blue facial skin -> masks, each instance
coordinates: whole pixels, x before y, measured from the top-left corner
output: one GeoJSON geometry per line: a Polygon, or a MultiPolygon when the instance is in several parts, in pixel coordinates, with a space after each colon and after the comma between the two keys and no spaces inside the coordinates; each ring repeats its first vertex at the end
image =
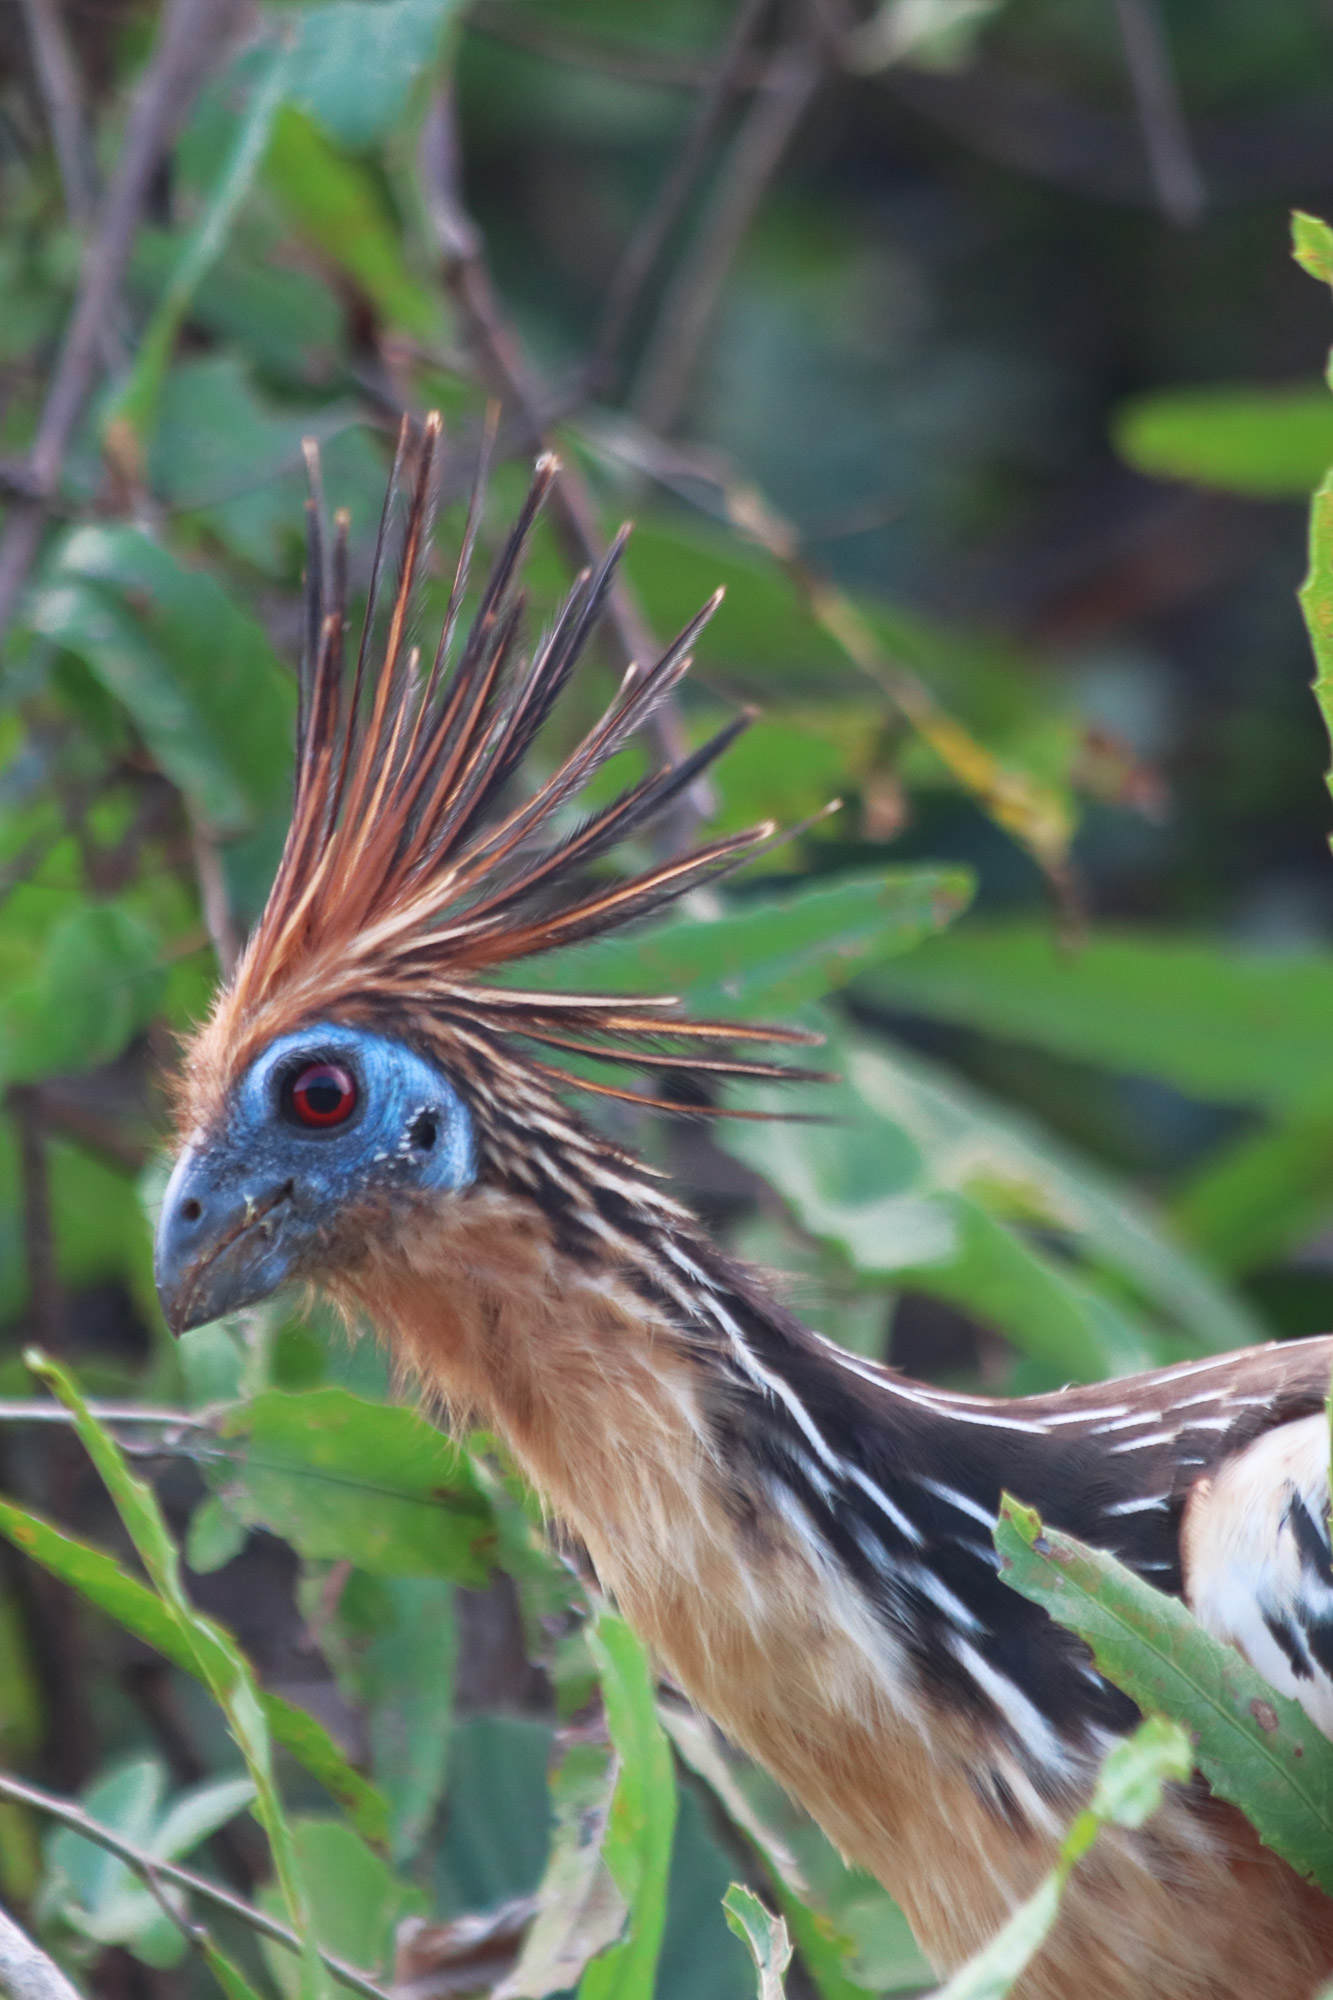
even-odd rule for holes
{"type": "Polygon", "coordinates": [[[477,1178],[476,1140],[472,1119],[457,1091],[440,1071],[405,1045],[367,1031],[320,1023],[276,1040],[256,1061],[233,1094],[224,1130],[185,1148],[168,1183],[155,1242],[155,1277],[165,1316],[176,1334],[270,1296],[288,1278],[318,1276],[324,1249],[340,1216],[357,1200],[372,1206],[376,1193],[463,1190],[477,1178]],[[344,1123],[319,1130],[297,1122],[287,1099],[293,1078],[320,1061],[340,1064],[356,1082],[356,1107],[344,1123]]]}

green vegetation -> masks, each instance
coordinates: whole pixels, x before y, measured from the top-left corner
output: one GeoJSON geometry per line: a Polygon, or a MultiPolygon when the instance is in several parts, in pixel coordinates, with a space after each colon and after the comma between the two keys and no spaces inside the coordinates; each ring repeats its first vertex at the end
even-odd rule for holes
{"type": "MultiPolygon", "coordinates": [[[[1192,233],[1163,222],[1193,198],[1151,180],[1111,14],[1059,0],[894,0],[813,38],[800,8],[759,10],[733,63],[718,65],[735,9],[723,0],[264,0],[109,0],[93,11],[30,0],[0,36],[0,1606],[0,1894],[86,1990],[116,2000],[449,1993],[604,2000],[862,2000],[931,1984],[899,1910],[754,1769],[659,1686],[633,1634],[559,1555],[494,1439],[446,1440],[364,1339],[286,1301],[170,1341],[151,1286],[151,1220],[170,1152],[163,1078],[264,899],[289,811],[307,438],[319,441],[327,503],[350,511],[353,594],[362,593],[399,412],[442,408],[451,444],[422,630],[438,618],[488,400],[503,412],[483,543],[495,547],[543,439],[566,466],[529,578],[531,631],[628,513],[627,594],[540,748],[552,758],[597,711],[614,674],[727,587],[672,722],[691,745],[750,702],[762,712],[694,803],[692,826],[795,828],[737,880],[650,930],[543,967],[551,981],[678,994],[701,1013],[798,1022],[820,1036],[831,1083],[737,1094],[741,1108],[821,1114],[780,1124],[615,1121],[744,1256],[790,1275],[805,1316],[847,1346],[948,1382],[1018,1394],[1333,1324],[1333,897],[1323,739],[1293,593],[1313,494],[1306,612],[1325,722],[1333,725],[1333,402],[1323,385],[1333,230],[1286,204],[1322,172],[1316,157],[1250,187],[1234,164],[1333,71],[1333,30],[1298,5],[1163,11],[1209,206],[1192,233]],[[1014,77],[1024,77],[1026,149],[1012,147],[1014,77]]],[[[940,2000],[999,2000],[1042,1945],[1069,1875],[1105,1825],[1138,1826],[1193,1765],[1292,1863],[1333,1886],[1329,1745],[1180,1607],[1029,1516],[1018,1493],[996,1529],[1007,1580],[1080,1634],[1149,1719],[1112,1753],[1048,1880],[940,2000]]]]}

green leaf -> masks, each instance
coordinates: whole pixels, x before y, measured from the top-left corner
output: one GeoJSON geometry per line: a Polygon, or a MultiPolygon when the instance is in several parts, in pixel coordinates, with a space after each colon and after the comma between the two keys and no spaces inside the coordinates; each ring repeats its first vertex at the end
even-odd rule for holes
{"type": "MultiPolygon", "coordinates": [[[[1243,1308],[1183,1252],[1134,1197],[1019,1114],[1002,1108],[920,1057],[836,1033],[827,1020],[828,1060],[844,1079],[810,1097],[826,1124],[728,1125],[717,1141],[771,1181],[810,1233],[838,1246],[859,1271],[946,1297],[1001,1327],[1021,1349],[1068,1375],[1090,1380],[1167,1358],[1177,1344],[1208,1352],[1253,1340],[1260,1331],[1243,1308]],[[1135,1296],[1168,1321],[1170,1339],[1132,1308],[1135,1296]],[[1053,1233],[1083,1262],[1081,1267],[1045,1247],[1053,1233]],[[1116,1281],[1118,1292],[1100,1281],[1103,1271],[1116,1281]]],[[[768,1085],[745,1091],[746,1107],[782,1112],[788,1098],[768,1085]]]]}
{"type": "Polygon", "coordinates": [[[267,1835],[289,1922],[301,1940],[301,2000],[318,2000],[324,1989],[324,1975],[315,1948],[291,1830],[273,1776],[270,1737],[261,1698],[249,1661],[227,1632],[194,1609],[182,1585],[179,1556],[152,1489],[132,1473],[117,1443],[89,1410],[69,1374],[51,1359],[31,1349],[24,1357],[31,1371],[47,1384],[73,1416],[75,1429],[104,1483],[158,1597],[195,1662],[195,1670],[223,1712],[229,1730],[243,1756],[255,1789],[255,1813],[267,1835]]]}
{"type": "Polygon", "coordinates": [[[375,179],[360,164],[344,157],[305,114],[288,105],[277,116],[265,170],[265,180],[295,229],[352,279],[386,322],[428,341],[437,337],[440,314],[435,304],[407,272],[395,228],[375,179]]]}
{"type": "Polygon", "coordinates": [[[290,50],[284,49],[273,55],[256,83],[224,168],[201,216],[182,247],[178,263],[146,329],[140,335],[131,374],[106,411],[102,432],[114,449],[125,450],[127,440],[133,459],[139,459],[152,430],[158,399],[174,345],[198,285],[222,251],[233,223],[265,155],[274,121],[292,73],[290,50]]]}
{"type": "Polygon", "coordinates": [[[550,1793],[555,1822],[548,1861],[537,1895],[537,1911],[516,1965],[500,1988],[495,2000],[538,2000],[574,1989],[590,1961],[619,1942],[625,1930],[628,1907],[602,1853],[620,1770],[607,1747],[576,1742],[567,1748],[551,1780],[550,1793]]]}
{"type": "Polygon", "coordinates": [[[13,983],[0,1001],[0,1077],[8,1081],[31,1081],[55,1073],[84,1071],[114,1059],[152,1018],[160,1003],[165,984],[160,941],[136,913],[109,902],[86,904],[59,920],[48,937],[30,979],[13,983]]]}
{"type": "Polygon", "coordinates": [[[912,868],[824,881],[783,894],[739,902],[715,919],[677,918],[623,939],[608,940],[542,961],[541,977],[589,990],[677,993],[698,1014],[781,1015],[846,983],[862,966],[906,952],[961,913],[971,896],[972,879],[964,870],[912,868]]]}
{"type": "Polygon", "coordinates": [[[260,1996],[234,1961],[218,1947],[211,1934],[200,1940],[200,1950],[228,2000],[262,2000],[260,1996]]]}
{"type": "Polygon", "coordinates": [[[245,832],[271,807],[285,803],[289,792],[295,695],[292,677],[281,668],[260,626],[237,608],[207,572],[183,568],[168,550],[133,528],[89,526],[73,529],[60,546],[34,608],[33,627],[77,655],[128,709],[158,764],[182,790],[211,832],[224,836],[245,832]]]}
{"type": "Polygon", "coordinates": [[[1180,1601],[1154,1590],[1113,1557],[1043,1525],[1034,1511],[1005,1495],[995,1536],[1003,1580],[1082,1638],[1090,1646],[1098,1669],[1150,1714],[1162,1715],[1189,1730],[1195,1762],[1217,1794],[1242,1808],[1267,1846],[1326,1891],[1333,1890],[1333,1747],[1296,1702],[1279,1694],[1230,1646],[1209,1636],[1180,1601]]]}
{"type": "Polygon", "coordinates": [[[306,1559],[345,1559],[370,1572],[406,1576],[437,1576],[478,1586],[486,1581],[495,1533],[490,1507],[463,1453],[421,1415],[405,1408],[369,1402],[337,1387],[302,1392],[267,1391],[221,1418],[224,1435],[246,1439],[225,1498],[238,1517],[283,1535],[306,1559]]]}
{"type": "MultiPolygon", "coordinates": [[[[1313,689],[1328,734],[1333,738],[1333,471],[1312,498],[1309,534],[1309,570],[1299,596],[1315,659],[1316,670],[1313,689]]],[[[1333,791],[1333,771],[1326,778],[1333,791]]]]}
{"type": "Polygon", "coordinates": [[[147,463],[152,488],[169,507],[193,513],[230,548],[260,569],[282,572],[300,531],[306,490],[302,440],[312,436],[321,445],[325,487],[363,523],[375,520],[382,499],[385,465],[354,404],[343,402],[294,408],[259,396],[237,355],[224,351],[177,363],[165,379],[147,463]]]}
{"type": "MultiPolygon", "coordinates": [[[[395,1932],[403,1918],[423,1912],[426,1900],[420,1891],[402,1880],[347,1825],[328,1819],[300,1816],[292,1821],[293,1843],[308,1904],[313,1934],[322,1948],[383,1982],[391,1975],[395,1932]]],[[[264,1939],[264,1956],[280,1994],[296,1995],[295,1963],[290,1953],[264,1939]]],[[[260,1893],[260,1904],[276,1911],[277,1900],[270,1891],[260,1893]]],[[[330,1976],[330,1990],[344,1997],[352,1991],[330,1976]]]]}
{"type": "Polygon", "coordinates": [[[1103,1762],[1090,1806],[1078,1815],[1062,1843],[1055,1867],[1035,1892],[1012,1915],[996,1936],[938,1991],[932,2000],[1004,2000],[1040,1949],[1056,1920],[1065,1884],[1076,1863],[1091,1849],[1107,1823],[1137,1829],[1160,1807],[1167,1782],[1187,1780],[1192,1766],[1188,1741],[1182,1729],[1151,1717],[1133,1735],[1114,1744],[1103,1762]]]}
{"type": "Polygon", "coordinates": [[[186,1538],[185,1551],[187,1565],[194,1574],[209,1574],[223,1567],[240,1553],[248,1538],[247,1527],[215,1496],[209,1495],[196,1506],[191,1516],[186,1538]]]}
{"type": "Polygon", "coordinates": [[[729,1927],[748,1947],[756,1968],[759,2000],[784,2000],[784,1976],[792,1956],[792,1947],[785,1921],[769,1911],[750,1889],[738,1883],[731,1883],[722,1902],[729,1927]]]}
{"type": "MultiPolygon", "coordinates": [[[[30,1511],[0,1499],[0,1533],[16,1547],[73,1588],[119,1624],[186,1671],[198,1677],[198,1665],[179,1628],[154,1592],[124,1570],[116,1558],[59,1530],[30,1511]]],[[[359,1831],[374,1842],[387,1837],[387,1814],[383,1800],[347,1761],[322,1724],[305,1711],[276,1695],[264,1693],[260,1698],[275,1739],[343,1804],[359,1831]]]]}
{"type": "Polygon", "coordinates": [[[1333,1115],[1306,1118],[1295,1116],[1241,1139],[1208,1157],[1196,1173],[1179,1186],[1171,1203],[1171,1215],[1183,1235],[1220,1271],[1238,1275],[1274,1262],[1315,1234],[1333,1209],[1333,1115]]]}
{"type": "Polygon", "coordinates": [[[643,1648],[624,1621],[603,1608],[588,1636],[600,1675],[608,1729],[620,1765],[602,1850],[607,1866],[629,1909],[628,1934],[588,1965],[578,1986],[579,2000],[650,2000],[665,1926],[667,1890],[676,1813],[675,1777],[669,1742],[656,1715],[654,1678],[643,1648]]]}
{"type": "Polygon", "coordinates": [[[681,1758],[704,1782],[735,1828],[755,1850],[777,1892],[784,1917],[823,2000],[865,2000],[865,1995],[920,1989],[930,1982],[930,1968],[915,1944],[905,1916],[878,1882],[846,1865],[816,1823],[791,1800],[769,1774],[734,1750],[723,1749],[710,1725],[684,1706],[664,1699],[658,1712],[681,1758]]]}
{"type": "Polygon", "coordinates": [[[1141,472],[1257,498],[1303,497],[1318,486],[1333,459],[1333,399],[1322,384],[1264,389],[1240,385],[1162,392],[1136,397],[1121,405],[1112,420],[1112,438],[1119,455],[1141,472]]]}
{"type": "Polygon", "coordinates": [[[1299,210],[1292,213],[1293,258],[1308,274],[1333,286],[1333,230],[1322,220],[1299,210]]]}
{"type": "Polygon", "coordinates": [[[339,1597],[337,1626],[346,1660],[337,1662],[366,1713],[374,1779],[390,1809],[390,1854],[400,1866],[417,1852],[434,1816],[445,1784],[458,1640],[453,1584],[432,1576],[368,1576],[356,1570],[339,1597]]]}
{"type": "MultiPolygon", "coordinates": [[[[125,1944],[151,1965],[174,1965],[183,1955],[185,1941],[139,1878],[124,1862],[70,1829],[62,1828],[50,1842],[47,1899],[77,1931],[101,1944],[125,1944]]],[[[131,1761],[98,1781],[83,1797],[84,1809],[100,1824],[123,1835],[156,1860],[182,1860],[253,1800],[255,1790],[248,1779],[225,1778],[189,1788],[164,1808],[165,1772],[156,1758],[131,1761]]]]}
{"type": "Polygon", "coordinates": [[[1104,928],[1073,952],[1065,950],[1042,924],[1014,923],[968,924],[865,976],[864,993],[883,1005],[940,1018],[1118,1070],[1152,1074],[1204,1099],[1313,1113],[1321,1106],[1333,1109],[1333,1051],[1327,1028],[1333,1016],[1333,954],[1306,950],[1262,953],[1196,937],[1104,928]]]}
{"type": "Polygon", "coordinates": [[[445,25],[458,10],[459,0],[333,0],[333,4],[311,7],[305,14],[293,69],[297,81],[292,98],[338,145],[361,150],[390,133],[401,121],[412,85],[437,56],[445,25]]]}

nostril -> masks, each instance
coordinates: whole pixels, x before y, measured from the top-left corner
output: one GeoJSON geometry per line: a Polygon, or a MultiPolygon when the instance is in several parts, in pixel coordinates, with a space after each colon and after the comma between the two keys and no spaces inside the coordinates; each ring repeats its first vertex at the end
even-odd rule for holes
{"type": "Polygon", "coordinates": [[[189,1222],[194,1222],[199,1220],[202,1214],[202,1205],[198,1199],[191,1197],[182,1203],[180,1211],[182,1218],[189,1222]]]}

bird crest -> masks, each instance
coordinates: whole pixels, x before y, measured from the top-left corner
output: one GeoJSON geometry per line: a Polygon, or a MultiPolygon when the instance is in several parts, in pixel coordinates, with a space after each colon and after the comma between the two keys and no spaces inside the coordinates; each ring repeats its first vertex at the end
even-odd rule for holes
{"type": "Polygon", "coordinates": [[[621,529],[601,563],[578,577],[546,632],[525,652],[520,568],[532,530],[559,468],[550,454],[538,459],[527,497],[465,621],[463,617],[485,492],[487,445],[483,444],[442,628],[429,667],[411,633],[416,586],[429,550],[441,419],[432,414],[415,442],[404,421],[377,538],[363,629],[349,664],[347,514],[326,535],[313,445],[303,652],[299,676],[293,816],[269,899],[231,980],[189,1053],[182,1115],[192,1126],[207,1122],[234,1080],[272,1039],[317,1018],[391,1024],[434,1054],[468,1052],[518,1066],[528,1078],[663,1108],[656,1097],[587,1076],[588,1062],[725,1077],[807,1076],[813,1073],[738,1052],[746,1044],[810,1042],[798,1031],[686,1018],[673,996],[584,993],[509,983],[510,967],[655,915],[684,894],[729,872],[775,836],[771,822],[717,839],[616,880],[594,872],[611,851],[685,793],[749,722],[742,714],[692,753],[644,777],[580,821],[571,816],[577,796],[679,685],[720,591],[650,665],[632,664],[605,713],[557,767],[523,788],[524,759],[584,652],[606,602],[628,531],[621,529]],[[416,446],[392,591],[386,582],[404,472],[416,446]]]}

